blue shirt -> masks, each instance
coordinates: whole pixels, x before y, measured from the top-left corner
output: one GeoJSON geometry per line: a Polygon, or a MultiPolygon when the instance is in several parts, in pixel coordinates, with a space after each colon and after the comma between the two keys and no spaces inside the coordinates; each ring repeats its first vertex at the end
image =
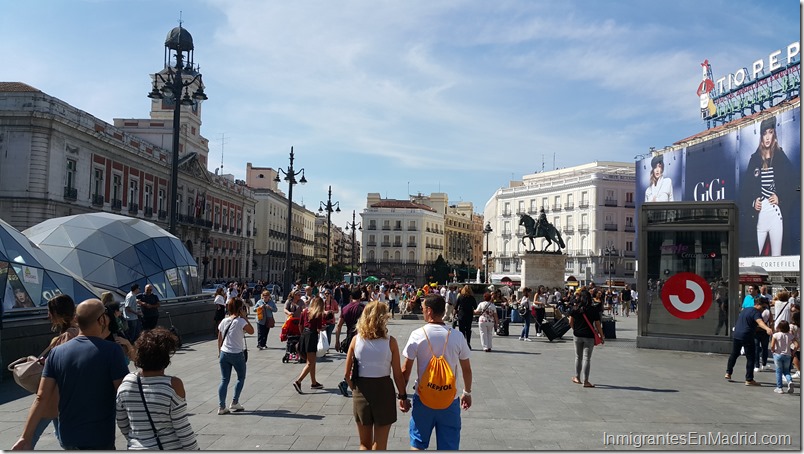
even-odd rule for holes
{"type": "Polygon", "coordinates": [[[742,307],[743,309],[753,307],[755,302],[754,298],[751,294],[747,294],[749,295],[746,295],[743,301],[742,307]]]}
{"type": "Polygon", "coordinates": [[[758,327],[757,320],[762,318],[761,312],[752,306],[744,309],[739,313],[732,338],[745,341],[748,340],[753,340],[756,329],[758,327]]]}
{"type": "Polygon", "coordinates": [[[60,441],[62,445],[82,448],[107,447],[115,443],[115,420],[116,390],[112,381],[123,379],[129,372],[122,349],[115,343],[96,337],[89,337],[81,335],[53,349],[45,362],[42,376],[56,379],[59,395],[59,404],[60,441]]]}

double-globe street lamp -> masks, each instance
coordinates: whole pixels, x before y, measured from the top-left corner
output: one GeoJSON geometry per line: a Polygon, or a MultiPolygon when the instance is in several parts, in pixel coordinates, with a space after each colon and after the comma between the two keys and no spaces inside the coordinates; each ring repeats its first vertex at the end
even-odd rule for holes
{"type": "Polygon", "coordinates": [[[356,250],[356,231],[361,230],[362,232],[362,227],[361,223],[355,223],[355,210],[353,210],[352,222],[350,223],[347,222],[346,229],[347,231],[351,229],[352,242],[351,257],[351,268],[350,285],[354,285],[355,252],[356,250]]]}
{"type": "Polygon", "coordinates": [[[304,175],[304,167],[298,171],[295,171],[293,166],[294,158],[294,150],[291,146],[290,157],[290,163],[287,169],[277,168],[277,174],[274,181],[278,183],[281,182],[280,173],[285,175],[284,180],[288,182],[288,204],[286,228],[286,246],[285,267],[283,285],[283,292],[287,295],[291,289],[293,277],[293,272],[291,258],[291,245],[292,213],[292,196],[293,186],[298,183],[304,184],[308,183],[304,175]],[[296,177],[301,174],[301,177],[297,182],[296,177]]]}
{"type": "Polygon", "coordinates": [[[171,184],[168,199],[169,232],[175,236],[177,233],[176,229],[178,200],[178,171],[180,126],[181,110],[182,106],[192,106],[201,101],[209,99],[204,92],[202,78],[193,61],[194,46],[192,37],[189,32],[180,25],[169,32],[165,42],[165,49],[164,64],[167,71],[165,78],[160,72],[154,74],[152,91],[146,96],[154,100],[162,99],[173,103],[174,107],[173,119],[171,184]],[[188,88],[198,81],[198,87],[190,97],[188,88]],[[175,57],[175,66],[171,67],[171,57],[175,57]],[[157,79],[161,81],[162,87],[158,88],[157,79]],[[183,80],[185,75],[192,78],[187,81],[183,80]]]}
{"type": "Polygon", "coordinates": [[[486,283],[490,283],[491,281],[489,277],[489,273],[488,269],[490,256],[491,252],[489,249],[489,235],[493,231],[490,225],[490,220],[486,225],[483,231],[486,237],[486,247],[484,252],[485,264],[485,277],[486,283]]]}
{"type": "Polygon", "coordinates": [[[331,213],[334,211],[340,214],[339,202],[332,203],[331,196],[332,195],[331,186],[329,186],[328,193],[328,198],[326,203],[320,201],[319,214],[326,210],[327,214],[327,256],[325,272],[325,279],[329,278],[330,257],[331,245],[331,213]]]}
{"type": "Polygon", "coordinates": [[[617,249],[610,245],[604,249],[604,252],[607,257],[608,279],[608,287],[610,292],[612,286],[612,273],[614,266],[611,260],[612,254],[616,254],[616,250],[617,249]]]}

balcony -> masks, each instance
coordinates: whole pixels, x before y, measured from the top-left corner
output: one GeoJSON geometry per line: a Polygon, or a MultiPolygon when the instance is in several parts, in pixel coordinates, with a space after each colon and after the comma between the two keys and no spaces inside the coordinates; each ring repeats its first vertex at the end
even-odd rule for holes
{"type": "Polygon", "coordinates": [[[635,251],[624,251],[623,254],[626,257],[635,257],[635,251]]]}
{"type": "Polygon", "coordinates": [[[417,243],[415,242],[408,242],[407,245],[407,247],[417,247],[417,243]]]}
{"type": "Polygon", "coordinates": [[[561,211],[562,209],[562,205],[560,203],[556,203],[555,205],[554,203],[553,210],[556,211],[561,211]]]}
{"type": "Polygon", "coordinates": [[[367,247],[375,247],[377,246],[377,242],[375,241],[368,241],[366,244],[367,247]]]}
{"type": "Polygon", "coordinates": [[[393,247],[402,247],[402,243],[400,242],[395,242],[394,244],[393,242],[393,247]]]}
{"type": "Polygon", "coordinates": [[[247,230],[247,234],[246,235],[247,237],[251,237],[252,236],[252,232],[249,230],[247,230]]]}
{"type": "Polygon", "coordinates": [[[238,228],[236,232],[237,232],[237,235],[241,235],[242,233],[242,229],[240,228],[238,228]]]}
{"type": "Polygon", "coordinates": [[[567,211],[573,210],[574,208],[574,203],[572,203],[568,202],[568,203],[564,205],[563,209],[567,211]]]}
{"type": "Polygon", "coordinates": [[[589,231],[589,225],[587,224],[581,224],[580,226],[579,224],[578,231],[580,233],[588,233],[589,231]]]}
{"type": "Polygon", "coordinates": [[[617,231],[618,229],[618,224],[614,223],[605,223],[604,226],[604,230],[607,231],[617,231]]]}
{"type": "Polygon", "coordinates": [[[611,207],[617,207],[618,205],[618,201],[619,200],[615,199],[608,198],[604,200],[604,206],[611,207]]]}
{"type": "Polygon", "coordinates": [[[77,200],[77,189],[65,185],[64,190],[64,199],[67,200],[73,201],[77,200]]]}
{"type": "Polygon", "coordinates": [[[204,227],[206,226],[206,222],[203,218],[199,217],[195,219],[195,224],[199,226],[204,227]]]}
{"type": "Polygon", "coordinates": [[[369,225],[367,229],[370,230],[377,230],[377,229],[376,225],[372,224],[370,225],[369,225]]]}
{"type": "Polygon", "coordinates": [[[400,225],[396,225],[398,226],[394,226],[393,230],[396,231],[402,231],[402,226],[400,225]]]}
{"type": "Polygon", "coordinates": [[[234,234],[236,230],[236,228],[234,227],[230,227],[229,229],[229,233],[232,234],[234,234]]]}
{"type": "Polygon", "coordinates": [[[505,211],[501,213],[502,217],[510,217],[512,215],[511,211],[505,211]]]}
{"type": "Polygon", "coordinates": [[[510,231],[506,231],[501,233],[501,237],[505,239],[510,239],[512,234],[510,231]]]}
{"type": "Polygon", "coordinates": [[[635,226],[632,224],[627,224],[626,226],[625,224],[624,231],[627,232],[634,232],[635,230],[635,226]]]}
{"type": "Polygon", "coordinates": [[[632,201],[628,201],[624,202],[624,207],[627,208],[634,208],[635,206],[635,202],[631,200],[632,201]]]}
{"type": "Polygon", "coordinates": [[[165,220],[167,217],[167,212],[164,210],[158,210],[158,219],[161,220],[165,220]]]}
{"type": "Polygon", "coordinates": [[[578,208],[580,209],[584,209],[589,208],[589,201],[587,200],[583,200],[579,203],[578,208]]]}
{"type": "Polygon", "coordinates": [[[220,228],[220,224],[218,223],[214,223],[214,228],[215,230],[219,230],[220,228]]]}
{"type": "Polygon", "coordinates": [[[104,203],[104,196],[99,194],[93,194],[91,197],[91,202],[93,206],[103,207],[104,203]]]}
{"type": "Polygon", "coordinates": [[[528,214],[538,214],[538,209],[535,207],[529,207],[527,211],[528,214]]]}
{"type": "Polygon", "coordinates": [[[573,234],[575,230],[574,231],[574,226],[570,225],[567,226],[563,228],[565,229],[563,231],[568,234],[573,234]]]}
{"type": "Polygon", "coordinates": [[[381,242],[381,247],[391,247],[391,243],[389,242],[381,242]]]}
{"type": "Polygon", "coordinates": [[[149,218],[153,216],[153,208],[151,207],[145,207],[144,210],[144,216],[149,218]]]}
{"type": "Polygon", "coordinates": [[[138,214],[139,210],[138,204],[134,203],[129,203],[128,208],[128,212],[129,214],[134,215],[138,214]]]}
{"type": "Polygon", "coordinates": [[[111,202],[111,209],[114,211],[121,211],[122,207],[122,201],[119,199],[113,199],[111,202]]]}
{"type": "Polygon", "coordinates": [[[410,231],[417,231],[417,228],[414,226],[409,226],[407,230],[410,231]]]}
{"type": "Polygon", "coordinates": [[[391,230],[391,229],[390,225],[383,225],[382,228],[382,230],[386,231],[391,230]]]}

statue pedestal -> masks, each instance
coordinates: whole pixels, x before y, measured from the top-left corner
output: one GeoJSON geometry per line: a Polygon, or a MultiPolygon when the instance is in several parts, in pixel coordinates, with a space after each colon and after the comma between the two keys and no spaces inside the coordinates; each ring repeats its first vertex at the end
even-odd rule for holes
{"type": "Polygon", "coordinates": [[[521,263],[521,288],[528,287],[534,290],[541,284],[551,290],[555,288],[563,289],[566,284],[564,279],[566,264],[566,255],[558,253],[528,252],[520,255],[521,263]]]}

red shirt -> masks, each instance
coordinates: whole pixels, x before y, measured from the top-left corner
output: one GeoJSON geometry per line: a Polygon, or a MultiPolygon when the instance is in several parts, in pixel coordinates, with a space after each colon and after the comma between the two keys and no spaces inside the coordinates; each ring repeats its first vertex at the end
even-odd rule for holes
{"type": "Polygon", "coordinates": [[[324,319],[323,314],[317,318],[311,319],[308,316],[308,311],[306,308],[301,315],[301,320],[303,328],[306,328],[314,332],[320,331],[325,322],[324,323],[324,319]]]}

